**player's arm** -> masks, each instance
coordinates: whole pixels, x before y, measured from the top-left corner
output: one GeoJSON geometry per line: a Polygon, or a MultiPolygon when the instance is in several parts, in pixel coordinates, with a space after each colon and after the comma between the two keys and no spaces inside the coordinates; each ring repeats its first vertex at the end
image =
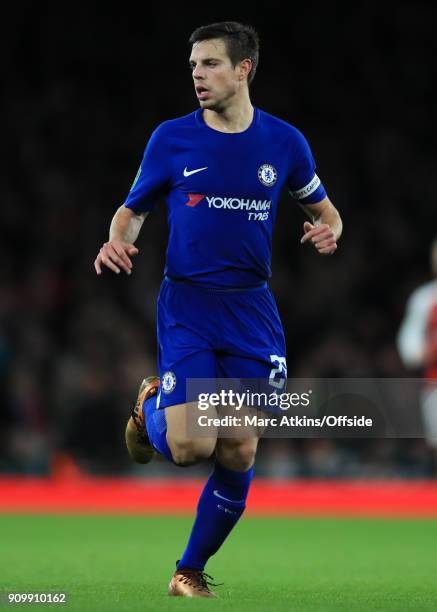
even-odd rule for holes
{"type": "Polygon", "coordinates": [[[111,223],[108,242],[103,245],[94,263],[95,268],[98,275],[102,274],[102,265],[108,268],[118,274],[122,268],[129,275],[132,269],[132,264],[131,257],[137,255],[139,251],[134,245],[144,221],[149,212],[137,213],[123,205],[119,207],[114,216],[111,223]]]}
{"type": "Polygon", "coordinates": [[[342,221],[339,213],[327,196],[319,202],[311,204],[299,204],[311,220],[311,222],[305,222],[303,227],[304,233],[300,243],[311,242],[320,254],[327,255],[333,254],[337,248],[337,244],[342,232],[342,221]]]}

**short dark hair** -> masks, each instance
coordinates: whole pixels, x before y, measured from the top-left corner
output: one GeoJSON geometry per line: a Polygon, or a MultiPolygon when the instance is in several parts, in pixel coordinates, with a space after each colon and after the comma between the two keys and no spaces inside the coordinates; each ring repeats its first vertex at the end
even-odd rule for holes
{"type": "Polygon", "coordinates": [[[248,83],[251,83],[255,75],[259,59],[259,36],[255,29],[251,26],[232,21],[226,21],[198,27],[191,35],[189,39],[189,44],[194,44],[201,41],[213,39],[223,39],[227,50],[228,55],[234,67],[239,62],[247,58],[252,61],[252,68],[248,76],[248,83]]]}

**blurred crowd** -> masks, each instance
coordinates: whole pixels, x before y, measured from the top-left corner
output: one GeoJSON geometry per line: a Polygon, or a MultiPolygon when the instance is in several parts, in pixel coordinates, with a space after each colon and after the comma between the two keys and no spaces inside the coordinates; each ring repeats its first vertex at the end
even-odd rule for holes
{"type": "MultiPolygon", "coordinates": [[[[206,22],[232,18],[254,24],[261,36],[261,61],[252,90],[253,104],[296,125],[309,139],[323,183],[344,220],[344,234],[334,258],[323,258],[299,244],[304,216],[297,204],[284,193],[275,230],[272,287],[286,331],[289,377],[400,377],[421,375],[403,368],[394,342],[408,295],[430,276],[428,253],[435,231],[433,171],[437,157],[431,134],[433,128],[430,50],[434,35],[432,3],[400,1],[394,6],[360,2],[349,5],[340,16],[328,4],[311,1],[300,7],[291,23],[270,9],[268,17],[240,10],[221,12],[208,7],[170,23],[164,7],[151,9],[147,25],[132,14],[80,5],[69,8],[30,2],[24,12],[18,6],[2,32],[5,84],[0,220],[2,231],[0,266],[0,472],[35,474],[60,473],[145,474],[130,462],[123,445],[124,423],[142,377],[156,372],[155,305],[165,259],[166,231],[165,203],[161,202],[147,220],[137,245],[140,250],[132,276],[95,275],[92,262],[108,233],[110,218],[127,194],[151,131],[163,120],[191,112],[197,106],[190,80],[187,40],[192,29],[206,22]]],[[[423,439],[383,440],[268,440],[262,441],[257,474],[275,477],[424,477],[434,473],[433,457],[423,439]]],[[[177,469],[159,460],[146,469],[152,475],[171,473],[177,469]]],[[[192,475],[208,469],[203,465],[183,475],[192,475]]]]}

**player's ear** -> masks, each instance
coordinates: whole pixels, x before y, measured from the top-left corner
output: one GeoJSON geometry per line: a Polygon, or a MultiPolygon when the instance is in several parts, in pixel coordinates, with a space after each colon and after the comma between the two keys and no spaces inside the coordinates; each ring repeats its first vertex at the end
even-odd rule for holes
{"type": "Polygon", "coordinates": [[[248,58],[243,60],[239,63],[239,72],[238,77],[240,81],[241,81],[247,78],[252,68],[252,62],[253,61],[248,58]]]}

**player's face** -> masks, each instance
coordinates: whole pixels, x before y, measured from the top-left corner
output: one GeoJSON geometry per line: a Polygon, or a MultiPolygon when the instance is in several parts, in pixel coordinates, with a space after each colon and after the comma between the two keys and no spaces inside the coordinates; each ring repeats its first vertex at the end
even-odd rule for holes
{"type": "Polygon", "coordinates": [[[220,39],[213,39],[194,43],[189,61],[192,73],[196,94],[202,108],[219,111],[227,107],[241,88],[243,83],[241,76],[241,67],[239,63],[234,67],[228,55],[224,41],[220,39]]]}

